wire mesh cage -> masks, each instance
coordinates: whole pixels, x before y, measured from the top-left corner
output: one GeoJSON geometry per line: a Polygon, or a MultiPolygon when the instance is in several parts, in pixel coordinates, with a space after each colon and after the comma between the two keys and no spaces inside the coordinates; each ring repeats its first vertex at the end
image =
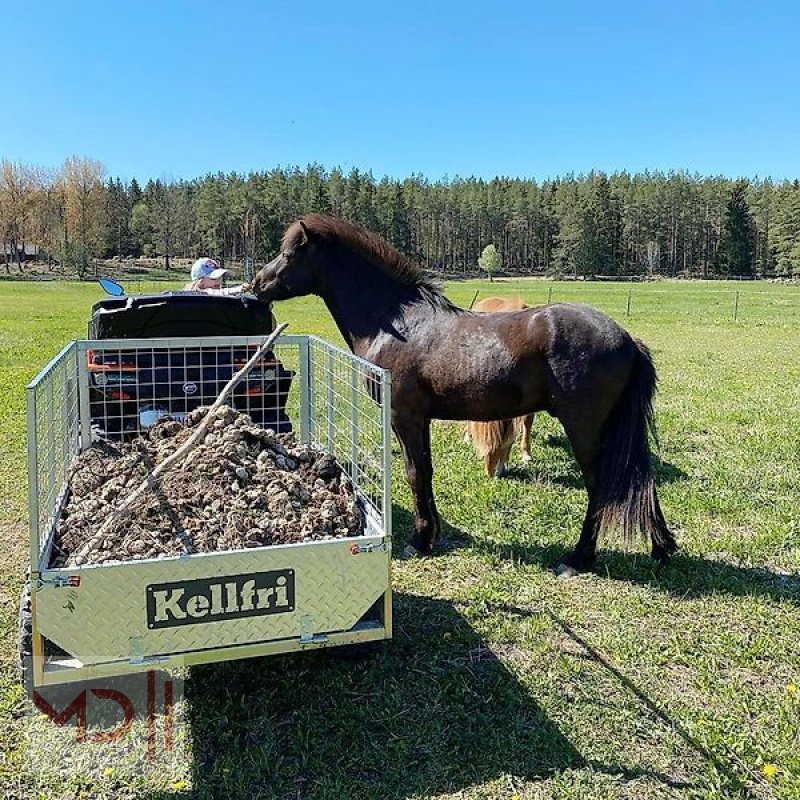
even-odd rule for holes
{"type": "MultiPolygon", "coordinates": [[[[206,339],[87,340],[70,343],[28,386],[29,491],[33,565],[37,563],[66,488],[70,461],[81,451],[100,438],[123,440],[135,437],[166,416],[181,421],[194,409],[212,404],[224,386],[264,342],[260,337],[214,337],[206,339]]],[[[310,444],[336,457],[367,505],[372,524],[388,534],[391,472],[388,372],[314,337],[283,335],[275,346],[235,389],[230,403],[259,425],[279,433],[294,432],[300,442],[310,444]]]]}
{"type": "Polygon", "coordinates": [[[28,386],[29,486],[33,633],[41,658],[34,669],[35,684],[79,679],[64,675],[103,668],[108,675],[133,670],[155,658],[161,665],[194,663],[288,651],[302,647],[370,641],[391,637],[391,592],[389,579],[391,519],[390,374],[313,336],[283,336],[233,392],[231,404],[264,428],[293,433],[297,440],[334,456],[351,480],[365,514],[362,535],[233,550],[56,568],[50,561],[59,516],[69,492],[70,470],[76,456],[100,439],[132,440],[165,416],[181,421],[197,407],[210,405],[233,375],[263,343],[264,336],[201,338],[86,340],[70,343],[28,386]],[[171,598],[187,593],[220,592],[234,586],[253,587],[256,581],[289,577],[293,602],[264,617],[240,611],[227,617],[227,603],[215,625],[187,624],[186,614],[177,625],[148,623],[147,598],[166,591],[171,598]],[[47,657],[49,642],[61,656],[47,657]]]}

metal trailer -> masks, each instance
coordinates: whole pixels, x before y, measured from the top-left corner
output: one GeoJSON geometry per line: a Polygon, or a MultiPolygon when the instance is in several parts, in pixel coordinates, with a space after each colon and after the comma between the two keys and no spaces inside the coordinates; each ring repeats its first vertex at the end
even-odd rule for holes
{"type": "MultiPolygon", "coordinates": [[[[296,374],[286,406],[297,438],[335,456],[353,481],[367,523],[362,536],[68,568],[50,567],[56,523],[67,499],[69,467],[74,457],[93,442],[90,391],[92,357],[102,350],[107,364],[117,351],[120,363],[134,351],[199,350],[217,363],[220,349],[255,349],[266,337],[228,337],[74,341],[67,345],[27,387],[30,536],[29,684],[32,688],[156,668],[165,669],[307,649],[377,641],[392,637],[390,570],[391,548],[391,493],[390,380],[388,372],[312,336],[283,335],[273,351],[296,374]],[[187,599],[199,598],[194,607],[187,613],[187,599]]],[[[191,389],[192,376],[187,374],[184,391],[191,389]]]]}

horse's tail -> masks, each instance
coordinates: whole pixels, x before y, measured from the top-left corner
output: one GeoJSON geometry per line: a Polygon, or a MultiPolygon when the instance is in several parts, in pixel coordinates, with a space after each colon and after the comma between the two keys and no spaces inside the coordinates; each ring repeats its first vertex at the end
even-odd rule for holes
{"type": "Polygon", "coordinates": [[[650,435],[658,445],[653,408],[653,400],[657,385],[656,371],[648,348],[637,339],[633,339],[637,349],[635,366],[623,394],[612,412],[605,431],[597,479],[596,506],[600,529],[620,528],[625,544],[631,544],[639,533],[652,539],[653,556],[663,561],[678,548],[665,520],[657,496],[649,442],[650,435]]]}
{"type": "Polygon", "coordinates": [[[484,458],[488,455],[496,452],[513,442],[517,433],[517,427],[514,420],[501,420],[486,422],[469,421],[465,423],[465,438],[471,441],[478,457],[484,458]]]}

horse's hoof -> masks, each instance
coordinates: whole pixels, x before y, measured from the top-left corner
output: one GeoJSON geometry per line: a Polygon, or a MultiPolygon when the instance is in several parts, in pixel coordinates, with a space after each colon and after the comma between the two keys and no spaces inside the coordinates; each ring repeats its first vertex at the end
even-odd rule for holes
{"type": "Polygon", "coordinates": [[[669,561],[671,557],[679,548],[673,539],[663,544],[654,545],[651,550],[651,558],[658,562],[662,566],[666,565],[669,561]]]}
{"type": "Polygon", "coordinates": [[[521,457],[521,460],[523,464],[527,464],[531,463],[532,459],[532,456],[528,453],[523,453],[521,457]]]}
{"type": "Polygon", "coordinates": [[[665,551],[659,548],[654,547],[651,551],[651,558],[658,563],[659,566],[663,566],[667,564],[669,560],[669,554],[665,551]]]}
{"type": "Polygon", "coordinates": [[[581,573],[577,568],[563,562],[558,562],[550,567],[556,577],[565,579],[578,577],[581,573]]]}

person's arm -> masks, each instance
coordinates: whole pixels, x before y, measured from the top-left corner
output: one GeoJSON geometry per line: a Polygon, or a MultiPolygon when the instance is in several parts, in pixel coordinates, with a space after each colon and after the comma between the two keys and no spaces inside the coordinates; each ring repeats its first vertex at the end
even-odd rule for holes
{"type": "Polygon", "coordinates": [[[247,292],[250,288],[249,284],[244,283],[237,285],[223,288],[219,290],[222,294],[227,295],[232,295],[241,294],[247,292]]]}
{"type": "Polygon", "coordinates": [[[249,284],[242,284],[218,289],[214,288],[208,288],[200,290],[208,294],[225,296],[238,295],[249,291],[249,284]]]}

